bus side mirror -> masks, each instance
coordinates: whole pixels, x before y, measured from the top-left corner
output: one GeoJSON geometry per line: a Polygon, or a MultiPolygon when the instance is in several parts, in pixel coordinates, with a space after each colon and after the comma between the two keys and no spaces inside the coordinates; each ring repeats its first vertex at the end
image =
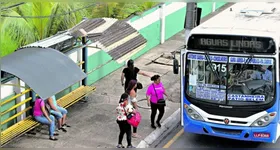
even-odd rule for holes
{"type": "Polygon", "coordinates": [[[177,59],[175,58],[173,58],[173,72],[174,74],[178,74],[179,70],[179,64],[177,59]]]}

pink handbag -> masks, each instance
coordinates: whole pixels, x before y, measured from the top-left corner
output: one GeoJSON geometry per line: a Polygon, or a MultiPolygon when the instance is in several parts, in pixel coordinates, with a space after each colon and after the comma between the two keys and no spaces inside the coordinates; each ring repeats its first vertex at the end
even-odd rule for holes
{"type": "Polygon", "coordinates": [[[127,122],[134,127],[138,127],[139,123],[140,125],[141,119],[142,118],[140,113],[138,111],[134,114],[131,114],[127,115],[127,122]]]}

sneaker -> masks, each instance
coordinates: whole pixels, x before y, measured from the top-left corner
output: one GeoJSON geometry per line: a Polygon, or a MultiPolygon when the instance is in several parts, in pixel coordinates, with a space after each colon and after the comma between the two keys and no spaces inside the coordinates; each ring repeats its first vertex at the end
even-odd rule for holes
{"type": "Polygon", "coordinates": [[[118,148],[125,148],[123,145],[119,144],[115,147],[118,148]]]}
{"type": "Polygon", "coordinates": [[[129,148],[137,148],[131,145],[126,147],[129,148]]]}
{"type": "Polygon", "coordinates": [[[156,129],[156,126],[153,124],[151,124],[151,127],[154,129],[156,129]]]}
{"type": "Polygon", "coordinates": [[[67,132],[68,131],[64,128],[62,127],[58,129],[59,131],[62,130],[63,132],[67,132]]]}

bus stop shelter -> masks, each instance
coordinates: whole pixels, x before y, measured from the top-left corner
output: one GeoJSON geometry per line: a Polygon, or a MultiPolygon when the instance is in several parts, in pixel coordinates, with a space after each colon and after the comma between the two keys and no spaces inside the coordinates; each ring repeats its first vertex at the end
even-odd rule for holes
{"type": "Polygon", "coordinates": [[[57,50],[49,48],[29,47],[20,49],[9,55],[2,58],[1,61],[1,70],[14,75],[20,79],[24,82],[37,94],[43,99],[50,97],[74,84],[82,80],[87,76],[78,65],[67,56],[57,50]]]}

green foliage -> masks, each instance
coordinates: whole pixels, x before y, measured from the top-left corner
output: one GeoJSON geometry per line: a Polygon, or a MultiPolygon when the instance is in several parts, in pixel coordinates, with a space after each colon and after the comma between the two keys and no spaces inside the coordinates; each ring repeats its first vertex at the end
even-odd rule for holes
{"type": "Polygon", "coordinates": [[[92,18],[107,17],[120,19],[124,19],[128,17],[136,12],[140,12],[140,13],[148,9],[149,9],[157,4],[159,4],[154,2],[134,3],[116,3],[110,2],[112,3],[98,3],[91,11],[92,15],[89,17],[92,18]]]}
{"type": "MultiPolygon", "coordinates": [[[[48,2],[34,2],[30,3],[27,3],[5,11],[1,12],[2,14],[12,16],[54,16],[56,17],[40,18],[28,18],[24,17],[20,18],[15,18],[9,17],[5,18],[1,18],[0,25],[0,45],[1,57],[13,52],[15,50],[20,47],[37,41],[46,38],[55,34],[59,31],[67,30],[67,29],[71,28],[81,21],[83,17],[92,18],[98,18],[107,17],[120,19],[124,19],[128,17],[132,14],[136,12],[142,12],[152,7],[157,4],[153,2],[135,3],[117,3],[113,2],[109,3],[96,3],[96,5],[92,7],[80,10],[76,12],[65,15],[60,15],[89,5],[93,3],[76,3],[78,2],[70,3],[48,2]]],[[[15,3],[7,2],[2,4],[3,7],[12,5],[15,3]]]]}

